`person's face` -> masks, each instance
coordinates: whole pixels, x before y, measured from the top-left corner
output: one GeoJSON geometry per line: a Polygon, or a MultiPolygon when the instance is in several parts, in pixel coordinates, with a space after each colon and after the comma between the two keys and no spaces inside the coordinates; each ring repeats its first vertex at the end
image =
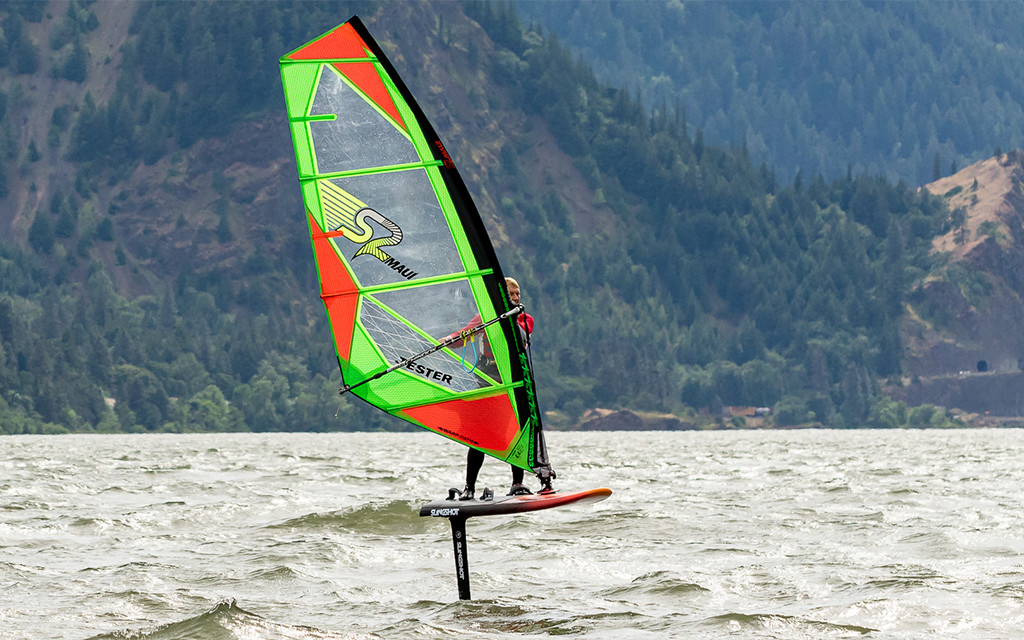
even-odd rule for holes
{"type": "Polygon", "coordinates": [[[514,305],[518,305],[520,301],[520,288],[514,285],[508,285],[508,291],[510,299],[514,305]]]}

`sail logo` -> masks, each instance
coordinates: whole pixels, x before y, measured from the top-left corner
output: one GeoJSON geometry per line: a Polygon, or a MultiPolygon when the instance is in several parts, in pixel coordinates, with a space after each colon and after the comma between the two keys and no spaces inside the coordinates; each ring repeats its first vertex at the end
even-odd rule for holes
{"type": "Polygon", "coordinates": [[[380,248],[399,244],[403,238],[402,230],[397,224],[373,209],[367,207],[362,209],[356,214],[355,221],[361,232],[359,236],[353,237],[346,233],[345,237],[357,244],[362,244],[361,248],[353,255],[353,259],[363,255],[372,256],[408,280],[415,278],[418,273],[386,253],[380,248]],[[374,232],[367,220],[372,220],[385,229],[390,234],[387,236],[373,238],[374,232]],[[361,241],[364,237],[368,239],[361,241]]]}
{"type": "Polygon", "coordinates": [[[444,373],[440,371],[426,367],[423,365],[413,362],[409,362],[406,366],[408,370],[426,378],[436,380],[444,384],[451,386],[453,378],[452,375],[444,373]]]}
{"type": "Polygon", "coordinates": [[[364,255],[372,256],[408,280],[415,278],[419,274],[408,266],[403,264],[384,251],[384,247],[395,246],[403,241],[403,233],[401,227],[393,221],[329,180],[319,180],[317,184],[327,227],[340,232],[343,237],[356,244],[362,245],[351,259],[364,255]],[[384,229],[388,235],[376,237],[372,222],[384,229]]]}
{"type": "Polygon", "coordinates": [[[439,140],[434,140],[435,144],[438,148],[443,158],[443,163],[446,168],[454,168],[454,163],[451,158],[444,146],[439,140]]]}
{"type": "MultiPolygon", "coordinates": [[[[404,265],[400,262],[389,256],[386,260],[383,261],[385,265],[390,267],[408,280],[415,278],[418,274],[418,272],[412,271],[412,269],[404,265]]],[[[360,255],[358,252],[356,255],[360,255]]]]}

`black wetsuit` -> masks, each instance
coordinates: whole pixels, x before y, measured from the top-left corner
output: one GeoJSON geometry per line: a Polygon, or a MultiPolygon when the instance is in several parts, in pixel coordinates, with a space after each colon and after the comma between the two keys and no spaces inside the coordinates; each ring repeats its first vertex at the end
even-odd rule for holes
{"type": "MultiPolygon", "coordinates": [[[[483,452],[476,449],[470,448],[468,452],[467,459],[466,488],[471,491],[475,491],[475,484],[481,467],[485,457],[483,452]]],[[[512,470],[512,484],[522,484],[524,479],[525,470],[514,465],[510,465],[512,470]]]]}
{"type": "MultiPolygon", "coordinates": [[[[483,452],[476,449],[470,448],[467,456],[466,491],[475,491],[476,481],[485,456],[483,452]]],[[[528,335],[532,333],[534,325],[534,318],[528,314],[522,313],[516,318],[521,331],[528,335]]],[[[518,485],[523,483],[525,470],[514,465],[510,465],[512,470],[512,485],[518,485]]],[[[484,361],[493,366],[496,374],[497,368],[493,363],[493,357],[485,334],[484,341],[484,361]]],[[[463,331],[479,325],[481,316],[477,315],[463,331]]]]}

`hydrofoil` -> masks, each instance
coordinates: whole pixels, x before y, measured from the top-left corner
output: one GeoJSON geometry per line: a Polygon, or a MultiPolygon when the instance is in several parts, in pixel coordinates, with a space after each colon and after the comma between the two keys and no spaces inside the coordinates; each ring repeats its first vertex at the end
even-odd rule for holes
{"type": "Polygon", "coordinates": [[[421,507],[419,515],[423,517],[438,517],[447,518],[451,525],[456,574],[460,600],[471,600],[465,521],[471,517],[522,513],[575,504],[595,503],[605,499],[613,493],[609,488],[597,488],[578,492],[562,492],[549,489],[533,494],[494,497],[487,489],[480,499],[460,500],[457,491],[451,489],[448,498],[431,502],[421,507]]]}

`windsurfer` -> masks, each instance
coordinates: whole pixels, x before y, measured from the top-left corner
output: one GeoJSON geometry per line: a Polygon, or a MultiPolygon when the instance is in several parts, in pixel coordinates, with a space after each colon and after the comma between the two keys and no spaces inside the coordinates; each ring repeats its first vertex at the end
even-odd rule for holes
{"type": "MultiPolygon", "coordinates": [[[[484,452],[470,447],[467,458],[466,485],[460,496],[460,500],[472,500],[475,495],[475,486],[479,471],[484,460],[484,452]]],[[[478,364],[478,368],[492,377],[497,377],[497,370],[490,347],[485,335],[483,339],[482,358],[483,364],[478,364]],[[493,367],[494,374],[490,373],[489,367],[493,367]]],[[[511,464],[512,474],[512,486],[508,495],[516,495],[531,492],[523,483],[524,475],[524,469],[511,464]]],[[[514,305],[519,305],[521,296],[521,290],[517,280],[506,276],[505,281],[510,301],[514,305]]],[[[534,326],[534,318],[528,314],[523,312],[517,315],[517,323],[527,337],[532,333],[534,326]]],[[[462,333],[482,324],[481,317],[478,313],[462,331],[462,333]]],[[[460,333],[452,333],[452,338],[460,333]]]]}

